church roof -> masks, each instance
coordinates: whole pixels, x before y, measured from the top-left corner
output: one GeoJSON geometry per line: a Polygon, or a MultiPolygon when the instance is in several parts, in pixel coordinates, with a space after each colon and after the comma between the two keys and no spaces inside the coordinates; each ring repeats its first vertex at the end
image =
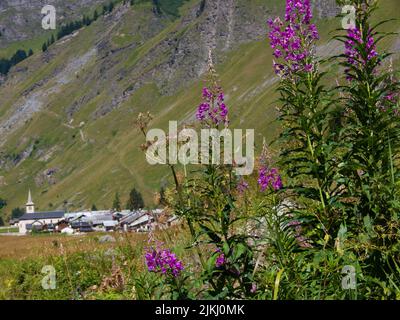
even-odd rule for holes
{"type": "Polygon", "coordinates": [[[43,212],[27,213],[23,215],[23,216],[19,218],[20,221],[25,220],[31,220],[50,219],[59,219],[64,217],[65,213],[64,211],[54,211],[50,212],[43,212]]]}

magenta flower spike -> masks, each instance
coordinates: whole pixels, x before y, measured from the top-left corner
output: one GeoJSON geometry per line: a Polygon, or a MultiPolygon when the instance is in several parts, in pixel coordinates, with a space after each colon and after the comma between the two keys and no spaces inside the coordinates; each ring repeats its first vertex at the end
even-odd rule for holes
{"type": "Polygon", "coordinates": [[[311,5],[309,0],[287,0],[286,5],[285,21],[283,23],[280,18],[268,21],[270,29],[269,35],[270,43],[275,58],[280,60],[278,62],[274,61],[274,69],[277,74],[284,77],[289,77],[292,73],[301,72],[299,71],[308,73],[314,71],[314,66],[312,62],[313,49],[315,40],[319,39],[319,34],[316,25],[311,23],[312,17],[311,5]]]}
{"type": "MultiPolygon", "coordinates": [[[[369,61],[378,56],[376,49],[376,44],[369,30],[365,44],[360,29],[356,28],[354,29],[349,29],[347,34],[348,38],[345,43],[345,56],[347,57],[347,61],[350,65],[357,66],[361,68],[365,66],[369,61]],[[366,52],[366,56],[361,55],[361,48],[365,45],[366,52]]],[[[354,77],[350,74],[350,69],[346,69],[345,71],[347,79],[350,80],[354,77]]]]}
{"type": "Polygon", "coordinates": [[[184,268],[183,263],[177,259],[176,254],[172,253],[170,249],[163,249],[158,247],[156,248],[149,248],[145,254],[145,258],[148,269],[148,271],[156,273],[161,273],[165,275],[169,274],[174,277],[178,277],[184,268]]]}
{"type": "Polygon", "coordinates": [[[264,166],[265,167],[260,168],[259,172],[259,176],[258,183],[262,191],[264,191],[268,188],[270,187],[275,191],[279,190],[283,188],[283,185],[281,177],[279,174],[277,169],[275,168],[270,169],[264,166]]]}
{"type": "Polygon", "coordinates": [[[225,256],[224,253],[222,253],[221,249],[218,249],[214,252],[219,253],[219,254],[216,260],[216,266],[217,268],[221,268],[226,262],[225,256]]]}
{"type": "Polygon", "coordinates": [[[209,56],[208,71],[208,86],[204,87],[202,91],[202,103],[198,106],[196,114],[196,118],[200,121],[208,124],[209,125],[215,125],[224,124],[226,127],[229,123],[228,118],[228,109],[225,103],[225,95],[220,85],[218,84],[217,75],[212,62],[211,51],[209,56]]]}

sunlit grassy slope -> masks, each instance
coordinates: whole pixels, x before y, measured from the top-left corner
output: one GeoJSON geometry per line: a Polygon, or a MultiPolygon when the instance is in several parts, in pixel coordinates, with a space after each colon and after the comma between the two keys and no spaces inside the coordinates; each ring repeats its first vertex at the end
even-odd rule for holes
{"type": "MultiPolygon", "coordinates": [[[[12,208],[23,205],[26,200],[27,190],[31,187],[38,210],[62,207],[67,200],[70,209],[88,208],[94,203],[100,208],[110,208],[116,190],[120,192],[124,201],[133,185],[142,192],[148,205],[153,205],[152,196],[168,178],[168,171],[164,166],[149,166],[139,148],[144,139],[134,127],[134,120],[139,112],[150,111],[155,117],[151,127],[167,129],[169,121],[174,120],[190,124],[200,99],[202,80],[194,81],[171,96],[163,95],[153,82],[149,81],[118,107],[100,117],[92,117],[99,103],[112,103],[109,92],[117,82],[119,87],[128,88],[133,85],[138,75],[133,67],[172,31],[187,32],[187,30],[178,30],[179,19],[166,21],[162,30],[146,41],[132,31],[147,20],[151,12],[146,3],[134,7],[116,23],[106,23],[101,19],[69,40],[57,44],[49,51],[53,58],[47,63],[40,52],[17,66],[21,68],[36,65],[22,74],[18,73],[10,75],[16,78],[0,89],[0,119],[7,115],[24,92],[43,79],[52,79],[44,84],[50,88],[58,81],[52,77],[59,66],[72,59],[83,56],[95,46],[107,33],[111,34],[111,44],[115,50],[114,65],[106,76],[111,81],[103,82],[101,70],[104,59],[98,55],[90,56],[84,67],[71,75],[72,79],[47,96],[45,108],[27,121],[23,127],[7,138],[7,142],[1,149],[2,154],[18,154],[34,142],[37,150],[53,150],[48,160],[42,161],[34,153],[15,168],[0,171],[4,181],[0,188],[0,196],[8,200],[9,204],[4,210],[8,215],[12,208]],[[49,168],[58,168],[57,183],[52,185],[46,183],[38,187],[34,180],[38,174],[49,168]],[[84,106],[74,113],[72,125],[66,111],[79,99],[85,101],[84,106]],[[128,53],[118,54],[118,50],[135,42],[139,44],[128,53]],[[115,70],[128,70],[125,76],[115,70]]],[[[271,52],[265,39],[242,45],[226,55],[223,63],[217,66],[227,98],[232,127],[255,129],[257,148],[264,137],[271,141],[279,128],[273,123],[277,95],[275,89],[277,79],[272,72],[271,52]]],[[[335,50],[336,45],[326,45],[331,36],[327,32],[340,27],[339,20],[318,21],[322,36],[320,52],[327,57],[335,50]]],[[[380,12],[381,18],[399,17],[397,0],[383,0],[380,12]]],[[[383,45],[388,48],[393,48],[398,38],[394,38],[383,45]]],[[[400,22],[392,22],[390,28],[394,31],[400,29],[400,22]]]]}

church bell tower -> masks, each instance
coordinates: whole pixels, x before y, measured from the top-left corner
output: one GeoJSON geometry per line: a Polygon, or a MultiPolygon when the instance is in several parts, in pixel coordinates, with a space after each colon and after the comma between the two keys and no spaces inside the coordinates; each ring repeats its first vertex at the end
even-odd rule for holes
{"type": "Polygon", "coordinates": [[[31,195],[31,191],[29,189],[28,200],[26,204],[26,213],[34,213],[35,211],[34,207],[34,203],[33,203],[31,195]]]}

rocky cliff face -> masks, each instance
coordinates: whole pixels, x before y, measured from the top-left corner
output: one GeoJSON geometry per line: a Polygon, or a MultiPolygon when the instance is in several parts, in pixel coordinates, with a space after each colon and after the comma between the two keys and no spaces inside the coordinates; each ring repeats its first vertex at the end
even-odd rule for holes
{"type": "MultiPolygon", "coordinates": [[[[130,71],[134,74],[140,74],[141,76],[131,89],[135,90],[147,81],[155,81],[163,94],[170,95],[192,80],[198,78],[205,70],[209,50],[213,51],[215,62],[223,62],[226,54],[242,44],[266,38],[266,23],[267,19],[278,14],[278,8],[282,8],[282,4],[276,4],[276,1],[213,0],[207,0],[196,2],[185,14],[178,27],[147,55],[143,62],[130,71]],[[149,71],[149,65],[155,60],[162,61],[149,71]]],[[[334,0],[315,0],[315,11],[317,15],[323,17],[334,16],[338,11],[334,0]]]]}
{"type": "Polygon", "coordinates": [[[163,40],[148,53],[141,63],[137,64],[130,70],[131,74],[142,75],[127,93],[135,90],[148,81],[155,81],[162,94],[170,95],[174,93],[187,83],[199,77],[205,70],[209,49],[214,53],[216,61],[223,61],[224,54],[244,43],[260,39],[265,36],[265,20],[273,10],[269,5],[260,3],[250,5],[244,1],[230,0],[209,0],[204,2],[198,1],[188,10],[180,21],[178,26],[171,31],[163,40]],[[160,61],[155,66],[153,61],[160,61]]]}

